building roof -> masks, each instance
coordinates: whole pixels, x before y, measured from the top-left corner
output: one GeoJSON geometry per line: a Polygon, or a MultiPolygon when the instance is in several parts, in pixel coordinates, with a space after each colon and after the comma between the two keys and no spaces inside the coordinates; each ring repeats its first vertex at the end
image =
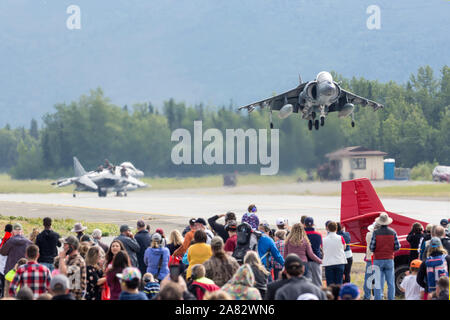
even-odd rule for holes
{"type": "Polygon", "coordinates": [[[354,146],[350,147],[344,148],[324,155],[328,158],[340,158],[344,157],[363,156],[385,156],[388,154],[387,153],[380,151],[367,149],[367,148],[359,146],[354,146]]]}

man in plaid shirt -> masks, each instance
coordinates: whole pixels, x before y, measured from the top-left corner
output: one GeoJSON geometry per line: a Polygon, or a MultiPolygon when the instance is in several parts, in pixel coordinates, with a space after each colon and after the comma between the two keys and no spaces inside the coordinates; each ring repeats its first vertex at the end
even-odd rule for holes
{"type": "Polygon", "coordinates": [[[16,272],[16,273],[10,286],[9,293],[11,296],[15,296],[17,289],[25,286],[31,289],[35,298],[42,294],[47,292],[50,285],[51,278],[51,274],[48,268],[38,263],[37,260],[39,256],[39,248],[34,244],[27,247],[26,252],[26,256],[28,263],[19,267],[16,272]]]}

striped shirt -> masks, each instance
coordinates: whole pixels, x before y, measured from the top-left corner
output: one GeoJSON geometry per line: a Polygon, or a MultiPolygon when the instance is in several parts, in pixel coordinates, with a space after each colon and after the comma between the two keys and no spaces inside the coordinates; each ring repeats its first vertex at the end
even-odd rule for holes
{"type": "Polygon", "coordinates": [[[10,286],[9,293],[11,296],[15,296],[17,289],[25,286],[29,287],[32,291],[35,298],[39,297],[38,296],[47,292],[50,285],[51,278],[51,274],[48,268],[34,261],[31,261],[23,265],[18,268],[12,282],[10,286]]]}
{"type": "Polygon", "coordinates": [[[149,282],[147,283],[146,283],[143,291],[146,295],[149,300],[153,299],[155,297],[159,294],[160,290],[160,284],[157,282],[149,282]]]}

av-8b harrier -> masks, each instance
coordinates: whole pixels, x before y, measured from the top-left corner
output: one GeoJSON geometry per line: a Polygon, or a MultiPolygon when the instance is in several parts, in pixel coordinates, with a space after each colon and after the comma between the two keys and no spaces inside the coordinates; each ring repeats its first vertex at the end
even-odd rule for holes
{"type": "Polygon", "coordinates": [[[140,188],[149,186],[135,177],[144,175],[143,172],[137,169],[129,162],[125,162],[118,166],[112,166],[106,159],[107,168],[100,167],[95,171],[86,172],[76,157],[73,157],[74,165],[75,177],[59,179],[59,180],[51,184],[59,187],[63,187],[72,184],[77,185],[73,192],[73,197],[76,196],[75,191],[85,191],[98,192],[98,197],[106,197],[108,192],[116,192],[117,196],[123,195],[127,197],[127,191],[131,191],[140,188]]]}
{"type": "Polygon", "coordinates": [[[282,119],[286,118],[293,113],[301,113],[302,119],[308,120],[308,127],[311,131],[314,124],[315,130],[324,125],[326,116],[331,112],[338,112],[338,116],[341,118],[351,115],[352,119],[351,126],[355,127],[354,110],[354,105],[357,104],[364,106],[369,106],[376,110],[383,108],[382,104],[373,101],[356,95],[341,88],[339,84],[335,82],[329,72],[323,71],[316,76],[315,81],[303,82],[301,80],[299,86],[289,91],[239,108],[239,110],[243,109],[247,109],[250,114],[258,105],[261,108],[268,107],[270,112],[270,127],[273,128],[272,117],[272,110],[279,111],[279,117],[282,119]]]}

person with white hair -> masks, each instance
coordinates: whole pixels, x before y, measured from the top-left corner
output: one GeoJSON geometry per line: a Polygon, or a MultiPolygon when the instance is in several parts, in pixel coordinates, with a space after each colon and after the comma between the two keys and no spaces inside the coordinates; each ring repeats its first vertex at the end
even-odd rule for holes
{"type": "Polygon", "coordinates": [[[372,224],[367,227],[368,231],[366,234],[366,238],[365,236],[367,246],[366,247],[366,254],[364,260],[366,263],[366,267],[364,283],[363,290],[364,288],[364,293],[363,300],[370,300],[372,290],[370,289],[374,286],[369,286],[368,283],[368,278],[372,275],[373,271],[372,264],[372,254],[373,254],[370,249],[370,244],[374,230],[378,229],[380,226],[375,222],[372,223],[372,224]]]}
{"type": "Polygon", "coordinates": [[[99,229],[94,229],[91,235],[95,243],[96,244],[102,248],[105,253],[108,252],[109,246],[103,242],[101,241],[102,235],[102,231],[99,229]]]}

